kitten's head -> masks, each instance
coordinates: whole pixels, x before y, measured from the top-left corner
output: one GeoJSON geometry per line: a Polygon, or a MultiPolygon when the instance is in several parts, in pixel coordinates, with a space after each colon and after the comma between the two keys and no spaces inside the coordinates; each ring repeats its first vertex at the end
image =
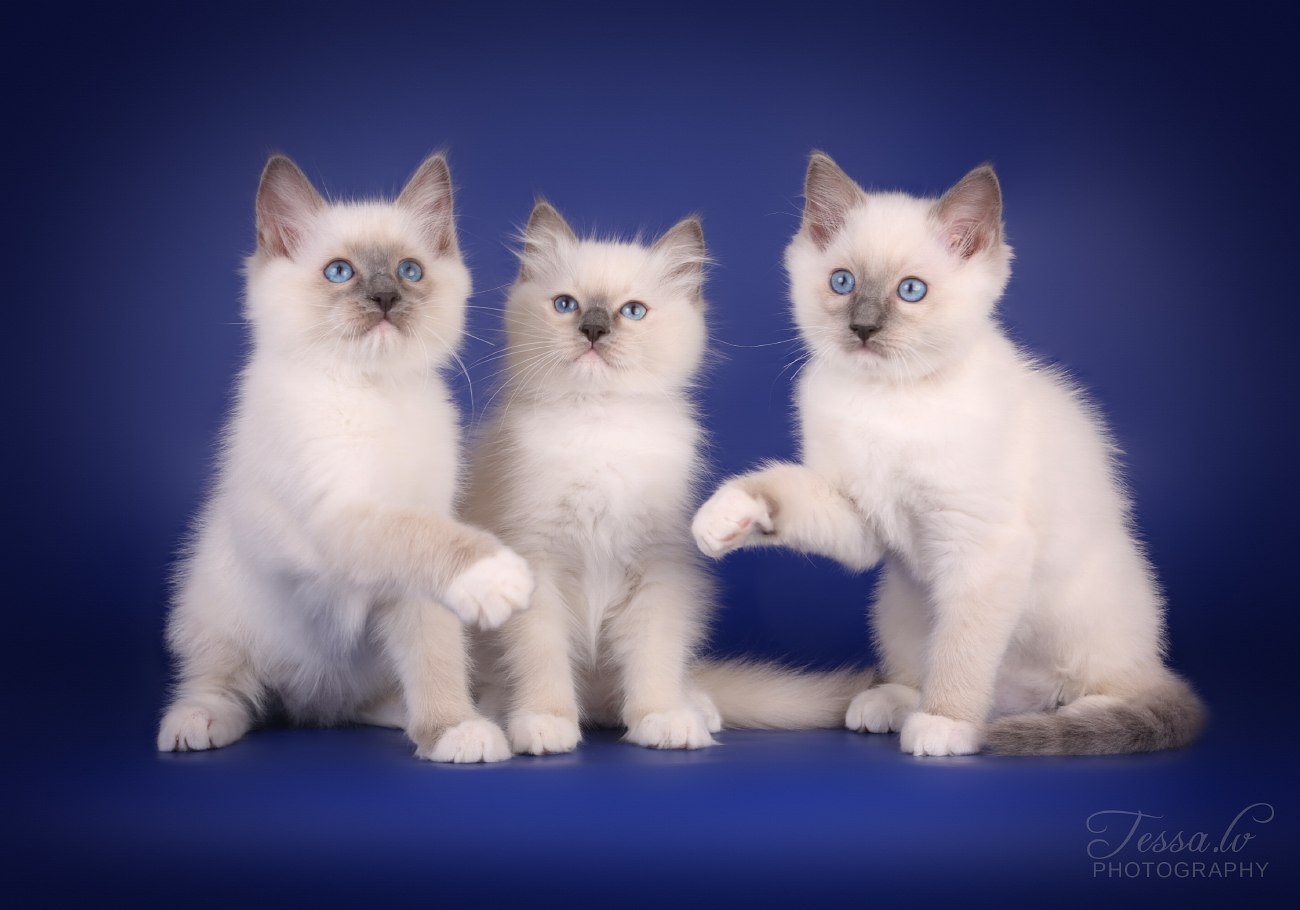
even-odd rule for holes
{"type": "Polygon", "coordinates": [[[462,337],[470,279],[456,245],[450,177],[445,158],[436,154],[425,160],[394,202],[327,203],[291,159],[276,154],[266,163],[256,198],[258,250],[247,261],[249,284],[246,312],[255,329],[256,344],[329,366],[382,371],[439,367],[452,356],[462,337]]]}
{"type": "Polygon", "coordinates": [[[814,152],[806,176],[806,203],[801,227],[785,252],[796,322],[812,355],[871,374],[905,381],[928,375],[959,359],[976,336],[993,324],[990,317],[1009,277],[1012,254],[1003,237],[1000,187],[991,165],[973,169],[940,199],[920,199],[899,193],[866,193],[825,154],[814,152]]]}
{"type": "Polygon", "coordinates": [[[537,202],[524,233],[520,272],[507,301],[506,315],[512,383],[544,397],[564,397],[595,392],[678,391],[691,381],[703,356],[706,338],[702,292],[703,270],[707,260],[700,221],[695,216],[682,220],[650,246],[632,242],[579,240],[559,212],[544,201],[537,202]]]}

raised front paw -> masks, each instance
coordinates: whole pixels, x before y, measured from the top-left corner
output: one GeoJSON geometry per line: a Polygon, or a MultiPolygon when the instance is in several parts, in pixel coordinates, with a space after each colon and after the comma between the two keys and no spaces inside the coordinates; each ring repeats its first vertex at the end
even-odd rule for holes
{"type": "Polygon", "coordinates": [[[511,719],[509,726],[511,746],[515,753],[539,755],[571,752],[576,748],[580,738],[579,726],[574,720],[554,714],[530,714],[517,715],[511,719]]]}
{"type": "Polygon", "coordinates": [[[980,750],[983,741],[980,728],[972,723],[917,711],[909,715],[902,725],[900,744],[901,750],[919,756],[940,756],[974,754],[980,750]]]}
{"type": "Polygon", "coordinates": [[[853,730],[876,733],[900,732],[906,719],[919,706],[920,694],[916,689],[898,684],[887,683],[859,693],[850,703],[846,716],[846,727],[853,730]]]}
{"type": "Polygon", "coordinates": [[[683,708],[675,710],[646,714],[629,722],[625,740],[635,744],[656,749],[698,749],[717,744],[709,732],[706,718],[698,711],[691,708],[683,708]]]}
{"type": "Polygon", "coordinates": [[[512,754],[504,734],[498,726],[485,718],[473,718],[448,729],[428,743],[417,737],[416,757],[437,762],[462,763],[497,762],[509,759],[512,754]]]}
{"type": "Polygon", "coordinates": [[[698,511],[692,523],[692,532],[699,548],[706,555],[717,558],[744,545],[756,533],[773,534],[774,524],[766,503],[732,484],[727,484],[715,493],[698,511]]]}
{"type": "Polygon", "coordinates": [[[441,601],[466,624],[486,629],[496,628],[506,621],[513,613],[527,608],[534,588],[534,577],[526,562],[511,550],[503,548],[492,555],[476,562],[454,579],[441,601]]]}

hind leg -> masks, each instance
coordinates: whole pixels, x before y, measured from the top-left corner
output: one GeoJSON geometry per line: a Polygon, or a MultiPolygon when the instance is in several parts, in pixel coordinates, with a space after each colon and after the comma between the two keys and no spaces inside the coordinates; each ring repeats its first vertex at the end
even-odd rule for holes
{"type": "Polygon", "coordinates": [[[249,728],[262,691],[252,667],[252,659],[242,639],[232,629],[242,610],[256,606],[267,597],[251,579],[237,570],[212,571],[204,552],[190,564],[188,577],[168,620],[168,645],[178,664],[178,682],[173,700],[161,720],[157,740],[158,751],[200,751],[227,746],[242,737],[249,728]]]}
{"type": "Polygon", "coordinates": [[[920,702],[920,692],[914,688],[892,683],[886,683],[860,693],[850,703],[846,717],[846,726],[850,729],[863,732],[882,733],[899,732],[908,716],[917,709],[920,702]]]}
{"type": "Polygon", "coordinates": [[[706,727],[710,733],[719,732],[723,727],[723,721],[720,713],[712,697],[700,687],[696,686],[688,689],[688,697],[693,705],[705,719],[706,727]]]}
{"type": "Polygon", "coordinates": [[[357,712],[356,722],[367,725],[398,729],[405,729],[407,723],[406,710],[400,692],[392,691],[370,703],[357,712]]]}
{"type": "Polygon", "coordinates": [[[920,700],[919,687],[923,668],[925,644],[930,618],[921,587],[901,565],[891,562],[886,566],[877,589],[871,615],[873,638],[886,682],[864,691],[853,698],[846,714],[845,726],[852,730],[880,733],[898,732],[909,715],[918,708],[920,700]]]}
{"type": "Polygon", "coordinates": [[[241,738],[247,731],[251,723],[250,711],[241,700],[231,694],[220,679],[209,678],[196,681],[195,687],[182,693],[169,708],[161,721],[157,741],[158,751],[200,751],[224,747],[241,738]]]}

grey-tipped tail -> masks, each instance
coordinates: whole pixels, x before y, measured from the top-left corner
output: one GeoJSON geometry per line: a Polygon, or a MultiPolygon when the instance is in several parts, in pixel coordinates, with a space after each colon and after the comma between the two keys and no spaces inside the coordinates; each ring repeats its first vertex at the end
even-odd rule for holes
{"type": "Polygon", "coordinates": [[[994,752],[1011,755],[1073,755],[1133,753],[1181,748],[1190,744],[1198,737],[1205,723],[1205,713],[1201,702],[1184,681],[1171,675],[1168,681],[1132,700],[1079,709],[1076,713],[1067,712],[1012,715],[996,720],[989,727],[986,746],[994,752]]]}
{"type": "Polygon", "coordinates": [[[848,704],[855,695],[880,681],[875,669],[850,669],[828,672],[818,672],[792,669],[773,663],[749,660],[703,661],[694,668],[695,680],[714,700],[725,726],[764,729],[806,729],[839,727],[844,725],[848,704]]]}

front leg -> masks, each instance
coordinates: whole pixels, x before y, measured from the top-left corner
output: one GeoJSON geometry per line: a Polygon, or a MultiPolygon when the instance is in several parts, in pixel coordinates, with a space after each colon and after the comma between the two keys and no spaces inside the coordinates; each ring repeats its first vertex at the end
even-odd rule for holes
{"type": "Polygon", "coordinates": [[[516,616],[500,630],[503,658],[511,691],[508,730],[512,748],[517,753],[540,755],[574,751],[580,740],[579,715],[569,641],[569,612],[558,580],[543,566],[539,566],[539,584],[530,610],[516,616]]]}
{"type": "Polygon", "coordinates": [[[430,600],[412,597],[390,605],[379,626],[386,650],[394,664],[402,687],[407,735],[415,743],[417,757],[433,761],[459,763],[494,762],[510,759],[511,752],[501,729],[476,711],[470,692],[468,653],[465,628],[451,614],[430,600]]]}
{"type": "Polygon", "coordinates": [[[515,612],[526,609],[535,584],[527,563],[488,533],[431,511],[396,510],[353,503],[349,505],[334,504],[320,509],[310,524],[327,572],[340,573],[363,586],[399,586],[431,595],[468,625],[488,629],[498,627],[515,612]]]}
{"type": "Polygon", "coordinates": [[[854,570],[865,570],[879,562],[882,550],[854,504],[819,475],[799,464],[775,463],[759,471],[730,479],[699,509],[691,527],[700,550],[714,559],[742,546],[782,545],[799,551],[827,556],[854,570]]]}
{"type": "Polygon", "coordinates": [[[708,595],[707,586],[695,565],[686,561],[655,564],[640,581],[625,604],[608,620],[607,635],[622,677],[624,699],[622,713],[629,742],[646,747],[664,749],[696,749],[716,744],[709,731],[721,723],[710,703],[702,702],[693,690],[688,669],[702,634],[702,618],[708,595]]]}
{"type": "Polygon", "coordinates": [[[919,709],[907,716],[901,728],[900,748],[915,755],[955,755],[977,753],[983,745],[985,724],[992,705],[997,672],[1029,596],[1033,557],[1030,533],[1018,529],[986,528],[962,515],[945,516],[942,551],[931,556],[930,584],[933,596],[933,625],[926,648],[919,709]]]}

